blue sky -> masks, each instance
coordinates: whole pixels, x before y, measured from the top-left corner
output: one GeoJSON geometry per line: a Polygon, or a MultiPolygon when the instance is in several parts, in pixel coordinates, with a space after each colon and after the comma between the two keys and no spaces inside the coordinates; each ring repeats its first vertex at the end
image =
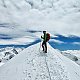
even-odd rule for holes
{"type": "Polygon", "coordinates": [[[80,50],[80,37],[76,36],[72,36],[66,37],[62,35],[55,35],[58,37],[54,37],[50,38],[53,39],[61,41],[63,43],[59,43],[52,41],[49,42],[51,45],[52,46],[57,49],[62,50],[80,50]]]}
{"type": "MultiPolygon", "coordinates": [[[[67,37],[65,36],[56,34],[55,36],[51,36],[51,38],[49,42],[52,47],[56,49],[59,49],[59,50],[69,50],[70,49],[70,50],[80,50],[80,37],[77,36],[72,36],[72,35],[71,36],[67,36],[67,37]],[[55,37],[55,36],[57,36],[55,37]]],[[[8,45],[9,47],[13,47],[14,46],[14,47],[27,47],[37,43],[41,41],[40,38],[37,38],[36,40],[32,41],[30,43],[27,44],[27,41],[26,44],[21,44],[21,45],[20,44],[18,45],[18,44],[4,44],[4,45],[3,44],[2,45],[0,44],[0,48],[2,48],[2,47],[7,47],[8,45]]],[[[13,38],[11,36],[5,35],[4,34],[0,34],[0,39],[2,39],[2,40],[13,40],[13,38]]],[[[38,33],[34,31],[30,31],[30,33],[38,33]]]]}
{"type": "MultiPolygon", "coordinates": [[[[0,48],[9,46],[10,47],[14,47],[12,46],[17,47],[28,47],[41,41],[40,36],[43,35],[42,32],[42,30],[37,29],[37,27],[33,29],[28,29],[25,27],[16,26],[12,27],[14,26],[10,24],[7,24],[3,23],[5,24],[0,24],[0,48]]],[[[60,30],[61,29],[60,33],[58,35],[57,33],[55,34],[54,32],[59,32],[57,31],[49,31],[51,34],[51,38],[49,42],[52,47],[56,49],[63,50],[80,50],[80,43],[79,30],[78,32],[79,28],[76,28],[77,29],[75,30],[74,30],[75,28],[74,26],[74,29],[72,28],[74,32],[75,31],[74,33],[72,31],[70,34],[66,34],[65,32],[69,33],[68,32],[68,30],[71,31],[71,28],[66,31],[66,26],[64,30],[64,27],[58,29],[58,27],[56,28],[55,26],[54,30],[58,30],[56,29],[60,30]],[[72,33],[74,34],[76,35],[71,35],[72,33]],[[67,35],[62,35],[65,34],[67,35]],[[61,33],[62,31],[63,33],[61,33]]]]}
{"type": "Polygon", "coordinates": [[[76,42],[80,42],[80,37],[76,36],[72,36],[72,35],[68,37],[66,37],[62,35],[55,35],[59,37],[51,37],[54,39],[58,40],[69,43],[76,42]]]}

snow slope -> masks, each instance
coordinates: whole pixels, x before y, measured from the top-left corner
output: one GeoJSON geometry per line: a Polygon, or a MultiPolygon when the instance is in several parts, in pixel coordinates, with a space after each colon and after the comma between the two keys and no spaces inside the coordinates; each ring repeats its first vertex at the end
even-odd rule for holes
{"type": "Polygon", "coordinates": [[[4,48],[0,48],[0,66],[1,66],[12,58],[23,50],[25,48],[18,48],[10,47],[6,47],[4,48]]]}
{"type": "Polygon", "coordinates": [[[74,61],[78,64],[80,65],[80,50],[69,50],[65,51],[62,51],[62,54],[67,57],[74,61]]]}
{"type": "Polygon", "coordinates": [[[58,51],[54,49],[48,44],[48,53],[46,54],[42,53],[39,48],[40,48],[40,43],[39,43],[37,44],[36,44],[32,46],[29,47],[19,54],[13,58],[8,62],[0,68],[0,80],[80,80],[80,66],[79,66],[75,63],[64,56],[58,51]]]}
{"type": "Polygon", "coordinates": [[[68,53],[74,55],[75,55],[75,56],[80,58],[80,50],[67,50],[65,51],[61,51],[64,53],[68,53]]]}

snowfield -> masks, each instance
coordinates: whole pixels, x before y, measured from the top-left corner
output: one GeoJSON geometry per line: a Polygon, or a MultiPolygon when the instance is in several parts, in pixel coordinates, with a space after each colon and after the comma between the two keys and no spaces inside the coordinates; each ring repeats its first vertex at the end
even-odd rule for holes
{"type": "Polygon", "coordinates": [[[27,48],[24,50],[19,54],[13,58],[5,64],[4,65],[0,67],[0,80],[80,80],[80,66],[78,65],[74,62],[62,55],[59,51],[54,49],[48,44],[48,52],[47,54],[43,53],[40,49],[40,43],[39,43],[37,44],[36,44],[27,48]]]}
{"type": "Polygon", "coordinates": [[[67,51],[62,51],[62,54],[70,59],[74,61],[78,64],[80,65],[80,50],[65,50],[67,51]]]}
{"type": "Polygon", "coordinates": [[[0,51],[0,66],[1,66],[5,63],[11,59],[23,50],[25,48],[20,48],[8,47],[4,47],[6,48],[1,48],[0,51]]]}

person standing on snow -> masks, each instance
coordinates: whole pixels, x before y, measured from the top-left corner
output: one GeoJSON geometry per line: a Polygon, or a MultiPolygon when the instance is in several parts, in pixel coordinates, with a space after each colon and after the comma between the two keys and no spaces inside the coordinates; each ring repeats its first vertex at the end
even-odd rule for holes
{"type": "Polygon", "coordinates": [[[40,37],[43,39],[42,45],[43,51],[43,52],[47,53],[47,42],[48,42],[50,38],[50,34],[48,33],[45,32],[47,31],[43,31],[43,33],[44,35],[40,37]]]}

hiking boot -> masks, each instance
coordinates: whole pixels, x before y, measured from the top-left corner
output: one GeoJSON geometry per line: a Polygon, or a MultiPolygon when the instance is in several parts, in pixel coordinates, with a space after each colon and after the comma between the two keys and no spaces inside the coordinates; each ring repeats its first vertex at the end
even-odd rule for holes
{"type": "Polygon", "coordinates": [[[47,51],[44,52],[47,53],[47,51]]]}

